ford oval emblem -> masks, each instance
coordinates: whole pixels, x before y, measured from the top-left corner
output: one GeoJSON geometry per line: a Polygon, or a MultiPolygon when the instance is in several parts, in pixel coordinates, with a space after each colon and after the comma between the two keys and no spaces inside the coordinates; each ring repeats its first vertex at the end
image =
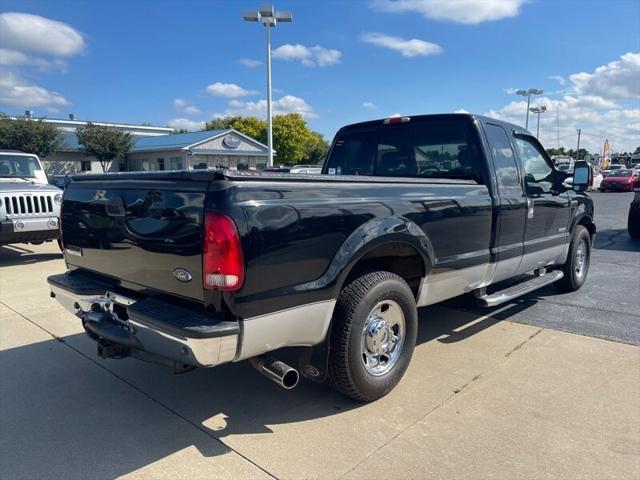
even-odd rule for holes
{"type": "Polygon", "coordinates": [[[188,270],[181,268],[176,268],[173,272],[173,276],[179,281],[184,282],[188,282],[192,280],[192,275],[188,270]]]}
{"type": "Polygon", "coordinates": [[[233,149],[238,148],[240,144],[240,139],[235,136],[229,135],[225,137],[224,137],[222,141],[223,145],[228,148],[233,149]]]}

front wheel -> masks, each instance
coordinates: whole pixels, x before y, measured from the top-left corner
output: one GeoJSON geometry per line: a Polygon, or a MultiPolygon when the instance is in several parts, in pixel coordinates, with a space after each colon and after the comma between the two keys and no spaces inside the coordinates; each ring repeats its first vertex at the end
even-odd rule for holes
{"type": "Polygon", "coordinates": [[[380,271],[363,275],[350,283],[340,292],[334,311],[329,359],[329,381],[340,392],[359,401],[375,401],[390,392],[402,378],[411,360],[417,335],[417,310],[413,293],[407,284],[401,277],[389,272],[380,271]]]}
{"type": "Polygon", "coordinates": [[[555,283],[556,287],[563,292],[571,292],[579,290],[586,280],[587,274],[589,269],[591,254],[591,239],[588,231],[583,225],[576,225],[570,244],[567,260],[562,268],[564,274],[563,278],[555,283]]]}

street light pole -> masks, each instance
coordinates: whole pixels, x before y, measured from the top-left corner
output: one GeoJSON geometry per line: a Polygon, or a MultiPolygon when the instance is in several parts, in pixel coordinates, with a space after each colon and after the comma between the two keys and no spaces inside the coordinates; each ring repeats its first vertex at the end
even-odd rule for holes
{"type": "Polygon", "coordinates": [[[243,16],[243,20],[251,22],[260,22],[265,26],[266,32],[266,55],[267,77],[267,124],[268,160],[267,167],[273,167],[273,150],[272,127],[272,93],[271,70],[271,28],[276,26],[278,22],[292,22],[292,12],[276,12],[273,5],[262,5],[258,11],[246,12],[243,16]]]}
{"type": "Polygon", "coordinates": [[[545,105],[540,107],[536,107],[530,108],[530,112],[537,114],[537,129],[536,138],[539,138],[540,117],[540,114],[546,112],[547,109],[545,105]]]}
{"type": "Polygon", "coordinates": [[[271,27],[268,23],[265,24],[266,32],[266,41],[267,75],[267,121],[268,125],[267,134],[268,156],[267,167],[273,167],[273,150],[272,127],[272,91],[271,68],[271,34],[270,36],[271,27]]]}
{"type": "Polygon", "coordinates": [[[531,88],[527,90],[517,90],[516,93],[518,95],[527,97],[526,123],[525,127],[528,131],[528,126],[530,106],[530,100],[532,95],[541,95],[544,91],[540,89],[531,88]]]}

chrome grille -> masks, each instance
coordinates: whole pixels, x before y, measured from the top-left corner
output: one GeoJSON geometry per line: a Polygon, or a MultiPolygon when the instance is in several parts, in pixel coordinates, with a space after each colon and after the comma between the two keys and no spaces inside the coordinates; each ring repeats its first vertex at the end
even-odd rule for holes
{"type": "Polygon", "coordinates": [[[30,195],[18,194],[17,195],[5,196],[1,197],[8,217],[24,216],[46,214],[54,214],[54,208],[53,195],[30,195]]]}

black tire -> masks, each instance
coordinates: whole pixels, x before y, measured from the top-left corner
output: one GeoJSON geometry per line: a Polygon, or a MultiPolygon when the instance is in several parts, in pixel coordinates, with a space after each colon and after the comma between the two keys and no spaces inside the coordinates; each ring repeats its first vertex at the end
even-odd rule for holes
{"type": "MultiPolygon", "coordinates": [[[[377,400],[390,392],[401,380],[411,360],[417,335],[417,307],[412,291],[405,281],[399,276],[389,272],[380,271],[366,274],[352,281],[341,290],[335,308],[332,322],[331,345],[329,357],[329,382],[341,393],[357,400],[367,402],[377,400]],[[375,307],[379,307],[381,312],[391,312],[390,307],[396,313],[401,310],[404,320],[404,337],[402,343],[391,350],[386,367],[390,370],[380,373],[372,374],[365,365],[366,354],[362,353],[364,343],[368,337],[373,344],[377,341],[364,335],[365,325],[372,325],[373,311],[375,307]],[[400,348],[394,355],[395,348],[400,348]]],[[[384,369],[384,354],[379,357],[378,366],[384,369]]],[[[386,329],[386,334],[395,334],[393,329],[386,329]]]]}
{"type": "Polygon", "coordinates": [[[570,245],[566,263],[561,267],[565,277],[554,283],[558,290],[562,292],[571,292],[579,290],[586,280],[589,268],[591,256],[591,238],[587,229],[581,225],[577,225],[574,230],[570,245]],[[584,254],[584,258],[583,263],[579,260],[581,248],[584,254]]]}
{"type": "Polygon", "coordinates": [[[640,239],[640,214],[636,213],[632,214],[631,208],[628,215],[628,232],[631,238],[636,239],[640,239]]]}

